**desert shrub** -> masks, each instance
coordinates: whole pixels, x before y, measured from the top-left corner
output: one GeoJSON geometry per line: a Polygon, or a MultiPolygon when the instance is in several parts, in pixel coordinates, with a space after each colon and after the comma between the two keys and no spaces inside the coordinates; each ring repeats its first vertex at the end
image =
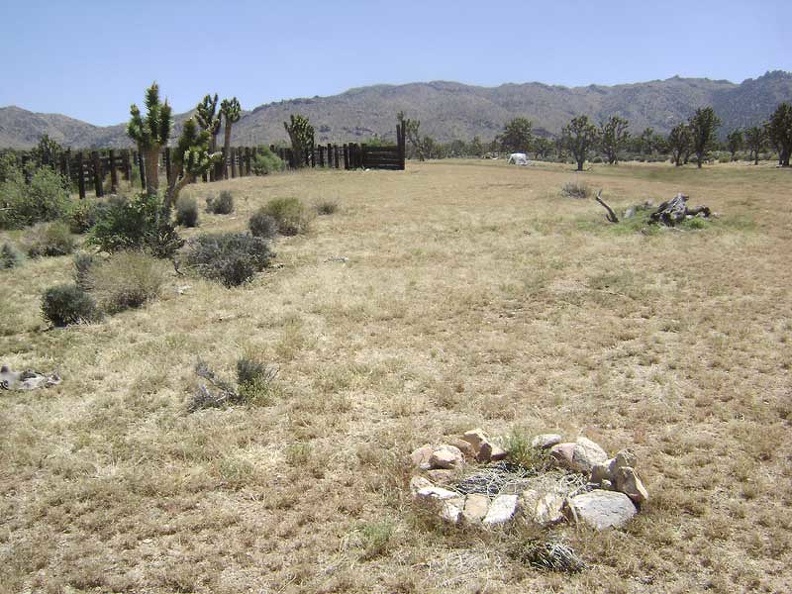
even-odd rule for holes
{"type": "Polygon", "coordinates": [[[262,208],[255,212],[248,221],[248,227],[251,234],[255,237],[260,237],[266,239],[271,239],[278,233],[278,223],[274,217],[270,215],[262,208]]]}
{"type": "Polygon", "coordinates": [[[300,200],[296,198],[281,198],[271,200],[263,207],[262,211],[271,216],[277,221],[279,233],[283,235],[294,235],[307,232],[310,224],[310,217],[308,211],[300,200]]]}
{"type": "Polygon", "coordinates": [[[226,287],[237,286],[249,280],[256,273],[267,267],[274,255],[265,239],[242,233],[202,234],[189,242],[185,258],[186,264],[196,270],[198,274],[207,279],[221,281],[226,287]]]}
{"type": "Polygon", "coordinates": [[[187,196],[179,196],[176,202],[175,208],[176,208],[175,220],[177,225],[192,228],[197,226],[199,216],[197,203],[194,198],[187,196]]]}
{"type": "Polygon", "coordinates": [[[10,269],[21,265],[24,257],[22,253],[13,244],[6,242],[0,246],[0,269],[10,269]]]}
{"type": "Polygon", "coordinates": [[[72,201],[65,216],[65,219],[69,226],[71,232],[75,234],[82,234],[88,232],[97,222],[106,203],[101,203],[95,199],[87,198],[80,200],[72,201]]]}
{"type": "Polygon", "coordinates": [[[94,300],[90,294],[75,285],[59,285],[47,289],[43,294],[41,307],[43,316],[55,326],[60,327],[83,322],[89,322],[98,320],[100,316],[94,300]]]}
{"type": "Polygon", "coordinates": [[[89,266],[85,274],[85,284],[103,311],[112,314],[132,308],[136,308],[157,297],[166,278],[166,272],[161,261],[141,251],[123,251],[115,253],[108,258],[89,266]]]}
{"type": "Polygon", "coordinates": [[[163,206],[162,199],[155,195],[149,195],[144,192],[132,198],[118,197],[111,199],[90,232],[89,243],[98,246],[102,251],[113,252],[127,250],[145,250],[159,258],[170,258],[182,246],[183,242],[170,221],[170,211],[163,206]]]}
{"type": "Polygon", "coordinates": [[[578,198],[583,199],[591,197],[591,189],[587,184],[576,181],[565,183],[561,191],[563,197],[578,198]]]}
{"type": "Polygon", "coordinates": [[[507,457],[507,461],[520,467],[526,470],[537,471],[545,471],[550,465],[550,460],[547,451],[533,447],[526,435],[518,430],[514,429],[503,441],[503,447],[508,452],[507,457]]]}
{"type": "Polygon", "coordinates": [[[237,360],[236,365],[236,371],[239,397],[245,402],[259,404],[269,404],[272,399],[272,385],[278,370],[250,357],[244,357],[237,360]]]}
{"type": "Polygon", "coordinates": [[[338,209],[338,205],[335,201],[329,200],[325,200],[315,203],[315,209],[318,215],[330,215],[335,213],[338,209]]]}
{"type": "Polygon", "coordinates": [[[267,147],[263,146],[258,148],[252,167],[253,171],[256,175],[265,175],[274,172],[283,170],[283,161],[267,147]]]}
{"type": "Polygon", "coordinates": [[[0,228],[15,229],[31,225],[40,222],[52,221],[62,217],[68,209],[70,202],[67,182],[60,174],[47,167],[34,170],[27,184],[21,172],[17,170],[9,172],[7,179],[0,186],[0,195],[2,199],[0,206],[0,228]]]}
{"type": "Polygon", "coordinates": [[[74,280],[76,285],[80,288],[86,291],[90,289],[90,272],[95,262],[95,258],[93,254],[86,252],[78,252],[73,255],[74,273],[74,280]]]}
{"type": "Polygon", "coordinates": [[[36,226],[28,234],[25,239],[28,256],[33,258],[43,256],[47,256],[51,257],[58,256],[67,255],[73,252],[76,246],[76,242],[67,224],[61,221],[57,221],[36,226]]]}
{"type": "Polygon", "coordinates": [[[206,199],[206,211],[213,214],[231,214],[234,209],[234,203],[232,194],[228,191],[224,190],[216,197],[210,197],[206,199]]]}

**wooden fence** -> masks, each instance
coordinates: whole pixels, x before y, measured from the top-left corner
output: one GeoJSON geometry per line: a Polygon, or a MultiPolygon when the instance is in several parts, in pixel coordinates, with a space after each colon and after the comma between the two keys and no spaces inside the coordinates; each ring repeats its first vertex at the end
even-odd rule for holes
{"type": "MultiPolygon", "coordinates": [[[[139,175],[141,186],[145,188],[145,168],[141,155],[134,149],[110,149],[74,152],[69,149],[62,153],[56,166],[63,175],[74,182],[81,198],[85,198],[89,189],[98,197],[104,196],[106,190],[110,193],[118,193],[120,180],[132,183],[133,175],[139,175]]],[[[397,144],[392,146],[370,146],[352,143],[340,145],[330,144],[317,146],[304,152],[299,159],[292,149],[272,146],[271,150],[280,157],[288,169],[298,169],[302,167],[344,169],[349,170],[361,168],[401,170],[405,169],[405,137],[401,127],[397,127],[397,144]]],[[[230,147],[224,174],[222,164],[204,177],[203,182],[253,175],[255,162],[258,151],[257,147],[230,147]]],[[[171,183],[171,148],[165,148],[160,159],[160,170],[171,183]]]]}

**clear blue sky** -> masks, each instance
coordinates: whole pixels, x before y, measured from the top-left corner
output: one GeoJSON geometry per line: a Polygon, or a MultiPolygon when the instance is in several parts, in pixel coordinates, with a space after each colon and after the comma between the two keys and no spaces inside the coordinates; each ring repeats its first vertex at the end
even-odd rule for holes
{"type": "Polygon", "coordinates": [[[144,90],[155,79],[177,113],[189,110],[208,92],[238,97],[244,110],[282,99],[333,95],[352,88],[380,83],[399,83],[445,80],[485,86],[534,81],[565,86],[608,85],[663,79],[674,76],[725,79],[738,83],[771,70],[792,71],[792,1],[770,0],[737,1],[683,0],[580,1],[576,0],[447,0],[275,0],[158,0],[0,0],[0,50],[3,60],[0,106],[15,105],[35,112],[60,113],[102,126],[127,121],[130,103],[142,103],[144,90]]]}

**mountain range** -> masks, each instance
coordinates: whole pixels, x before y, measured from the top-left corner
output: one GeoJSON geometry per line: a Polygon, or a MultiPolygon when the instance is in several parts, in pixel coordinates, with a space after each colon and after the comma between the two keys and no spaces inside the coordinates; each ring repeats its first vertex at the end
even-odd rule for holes
{"type": "MultiPolygon", "coordinates": [[[[408,118],[421,121],[420,131],[442,143],[456,139],[469,140],[476,136],[487,142],[503,130],[505,124],[516,117],[525,117],[533,122],[536,135],[558,135],[572,117],[585,114],[596,123],[618,115],[628,120],[633,135],[651,126],[658,133],[667,134],[673,126],[686,120],[699,107],[712,106],[722,122],[721,137],[733,129],[756,125],[766,120],[781,101],[792,102],[792,73],[776,70],[738,84],[723,80],[675,77],[664,80],[609,86],[564,87],[539,83],[505,84],[495,87],[482,87],[442,81],[396,85],[377,85],[351,89],[335,96],[294,99],[266,104],[245,112],[232,129],[232,144],[239,145],[269,144],[289,140],[283,125],[292,113],[306,116],[315,127],[317,143],[363,142],[375,136],[387,141],[395,141],[396,114],[402,110],[408,118]]],[[[0,108],[0,148],[30,148],[45,134],[62,145],[77,148],[119,148],[133,145],[125,133],[125,124],[102,127],[57,114],[39,114],[12,106],[0,108]]],[[[176,135],[181,124],[191,113],[176,115],[176,135]]]]}

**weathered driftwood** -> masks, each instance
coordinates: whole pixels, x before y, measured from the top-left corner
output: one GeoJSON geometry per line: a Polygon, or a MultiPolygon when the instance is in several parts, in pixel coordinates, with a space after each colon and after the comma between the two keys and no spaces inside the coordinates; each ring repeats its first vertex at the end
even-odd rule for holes
{"type": "Polygon", "coordinates": [[[687,205],[688,196],[679,192],[674,198],[659,205],[656,211],[650,215],[650,221],[662,224],[666,226],[674,226],[689,217],[698,216],[709,217],[711,213],[710,209],[704,205],[700,205],[693,208],[688,208],[687,205]]]}
{"type": "Polygon", "coordinates": [[[610,222],[615,223],[620,222],[617,216],[610,206],[607,205],[601,198],[602,189],[600,189],[597,193],[595,200],[604,207],[607,211],[606,219],[610,222]]]}

